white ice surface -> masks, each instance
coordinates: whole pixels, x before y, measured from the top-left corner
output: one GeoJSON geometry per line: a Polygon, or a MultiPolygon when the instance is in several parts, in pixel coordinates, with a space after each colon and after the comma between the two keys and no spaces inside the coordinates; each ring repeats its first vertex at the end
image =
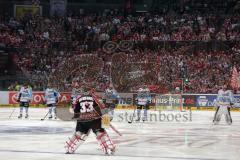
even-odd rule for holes
{"type": "MultiPolygon", "coordinates": [[[[65,122],[58,120],[52,120],[39,121],[47,113],[47,109],[34,109],[30,108],[30,118],[26,120],[25,119],[17,120],[19,109],[17,108],[10,119],[8,118],[14,108],[0,108],[0,159],[3,160],[84,160],[154,160],[240,160],[240,113],[236,112],[232,112],[233,124],[230,126],[225,124],[225,120],[223,117],[220,125],[212,126],[212,119],[214,112],[210,111],[192,111],[192,121],[184,122],[169,122],[165,121],[138,123],[134,123],[130,124],[123,120],[119,117],[115,117],[115,119],[112,123],[123,135],[122,137],[118,136],[113,130],[107,129],[110,136],[116,144],[117,148],[114,156],[106,156],[102,153],[93,133],[90,136],[84,144],[79,147],[75,154],[70,155],[65,153],[64,144],[68,137],[72,135],[75,126],[75,122],[65,122]]],[[[117,111],[117,116],[125,111],[117,111]]],[[[127,111],[130,115],[133,111],[127,111]]]]}

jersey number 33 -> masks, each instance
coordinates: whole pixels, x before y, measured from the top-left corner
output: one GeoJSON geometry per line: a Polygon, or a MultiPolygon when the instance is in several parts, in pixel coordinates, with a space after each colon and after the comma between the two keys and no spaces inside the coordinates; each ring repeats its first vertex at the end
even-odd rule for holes
{"type": "Polygon", "coordinates": [[[85,101],[86,102],[81,102],[80,104],[81,108],[80,112],[81,110],[81,113],[91,112],[95,109],[93,107],[93,102],[89,102],[85,101]]]}

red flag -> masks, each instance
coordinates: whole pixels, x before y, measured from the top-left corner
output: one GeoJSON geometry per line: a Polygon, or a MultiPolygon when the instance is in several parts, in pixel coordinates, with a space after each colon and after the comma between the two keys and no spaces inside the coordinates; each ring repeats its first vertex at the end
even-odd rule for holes
{"type": "Polygon", "coordinates": [[[240,86],[240,75],[237,70],[235,66],[234,65],[232,72],[231,83],[231,87],[234,89],[238,89],[240,86]]]}

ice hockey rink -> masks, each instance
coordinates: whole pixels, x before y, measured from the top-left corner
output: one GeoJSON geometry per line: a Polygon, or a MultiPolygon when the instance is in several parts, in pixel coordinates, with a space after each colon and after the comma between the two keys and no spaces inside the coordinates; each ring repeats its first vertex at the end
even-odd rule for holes
{"type": "MultiPolygon", "coordinates": [[[[79,160],[83,159],[94,160],[124,160],[128,159],[135,160],[203,160],[240,160],[240,112],[232,112],[233,124],[230,126],[226,124],[223,116],[220,125],[212,125],[213,111],[192,111],[191,118],[184,122],[170,121],[138,122],[134,122],[130,124],[126,121],[116,117],[112,123],[124,136],[119,136],[112,129],[107,129],[110,136],[116,144],[117,147],[115,155],[111,156],[104,155],[100,148],[92,132],[86,142],[78,148],[75,154],[65,154],[64,143],[73,132],[75,127],[75,122],[71,121],[51,120],[46,119],[45,121],[39,120],[46,114],[47,110],[40,108],[36,109],[30,108],[30,115],[29,119],[24,119],[18,120],[17,117],[19,111],[17,107],[10,120],[9,117],[14,108],[0,108],[0,159],[15,160],[79,160]]],[[[131,110],[127,111],[116,111],[116,116],[123,113],[126,112],[130,114],[134,111],[131,110]]]]}

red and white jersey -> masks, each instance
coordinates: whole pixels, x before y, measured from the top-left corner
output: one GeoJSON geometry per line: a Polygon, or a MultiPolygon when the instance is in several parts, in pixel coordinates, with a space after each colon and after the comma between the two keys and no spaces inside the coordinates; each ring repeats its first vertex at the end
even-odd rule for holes
{"type": "Polygon", "coordinates": [[[79,121],[91,121],[96,119],[101,118],[102,115],[101,111],[101,107],[93,95],[89,94],[87,95],[82,95],[78,96],[77,100],[75,102],[74,109],[74,113],[80,114],[79,115],[79,121]]]}

